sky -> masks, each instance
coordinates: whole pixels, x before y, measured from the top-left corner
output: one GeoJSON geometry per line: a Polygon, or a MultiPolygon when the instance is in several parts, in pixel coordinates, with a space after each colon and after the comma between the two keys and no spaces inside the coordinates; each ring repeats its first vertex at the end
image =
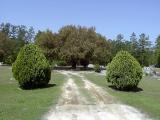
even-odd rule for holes
{"type": "Polygon", "coordinates": [[[4,22],[4,23],[8,22],[15,25],[20,25],[33,26],[36,31],[50,29],[54,32],[56,32],[62,27],[69,24],[85,26],[89,27],[93,26],[96,27],[96,32],[100,33],[105,36],[109,39],[114,39],[120,33],[124,35],[125,39],[128,39],[132,32],[135,32],[139,37],[139,34],[144,33],[150,36],[150,41],[154,42],[156,38],[160,33],[160,0],[0,0],[0,23],[4,22]]]}

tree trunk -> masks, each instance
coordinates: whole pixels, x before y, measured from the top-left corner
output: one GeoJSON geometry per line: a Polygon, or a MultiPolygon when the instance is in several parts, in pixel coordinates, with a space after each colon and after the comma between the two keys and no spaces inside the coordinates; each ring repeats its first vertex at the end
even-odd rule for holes
{"type": "Polygon", "coordinates": [[[72,64],[72,69],[76,69],[76,61],[73,61],[72,64]]]}

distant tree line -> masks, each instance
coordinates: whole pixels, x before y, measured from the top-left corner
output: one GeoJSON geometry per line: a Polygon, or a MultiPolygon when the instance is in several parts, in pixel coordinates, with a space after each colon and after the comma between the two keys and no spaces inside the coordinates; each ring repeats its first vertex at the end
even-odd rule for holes
{"type": "Polygon", "coordinates": [[[27,27],[23,25],[13,25],[9,23],[2,23],[0,26],[0,62],[8,64],[12,64],[15,60],[20,49],[26,44],[33,43],[39,46],[43,50],[44,54],[51,64],[57,61],[62,61],[76,69],[76,65],[82,65],[86,68],[89,63],[103,65],[107,65],[112,59],[118,51],[123,50],[127,51],[133,55],[139,62],[143,66],[147,66],[155,64],[160,68],[160,36],[157,37],[156,42],[154,46],[152,45],[148,35],[143,33],[138,36],[133,32],[130,37],[130,40],[125,40],[122,34],[117,35],[116,39],[111,40],[100,34],[96,32],[94,27],[89,28],[80,26],[70,25],[65,26],[59,29],[59,30],[56,34],[50,30],[43,31],[39,31],[35,34],[33,27],[27,27]]]}
{"type": "Polygon", "coordinates": [[[134,32],[133,32],[130,37],[130,40],[125,40],[122,34],[117,35],[117,38],[114,40],[110,40],[112,47],[111,46],[112,50],[112,55],[115,56],[118,51],[123,50],[127,51],[133,55],[139,62],[142,66],[148,66],[152,64],[156,64],[157,60],[156,54],[158,53],[155,54],[155,48],[156,50],[155,46],[151,45],[151,41],[149,40],[149,36],[143,33],[139,35],[139,36],[138,38],[134,32]]]}
{"type": "Polygon", "coordinates": [[[33,42],[34,40],[35,33],[33,27],[27,28],[27,27],[23,25],[18,25],[20,26],[13,25],[9,23],[4,24],[3,22],[1,25],[0,23],[0,61],[5,63],[8,64],[12,64],[15,60],[20,49],[26,44],[33,42]]]}

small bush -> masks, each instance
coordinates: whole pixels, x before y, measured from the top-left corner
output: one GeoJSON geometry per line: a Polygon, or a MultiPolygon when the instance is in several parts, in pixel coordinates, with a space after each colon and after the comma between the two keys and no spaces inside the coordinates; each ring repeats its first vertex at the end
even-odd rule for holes
{"type": "Polygon", "coordinates": [[[65,61],[57,61],[57,65],[60,66],[66,66],[67,64],[67,62],[65,61]]]}
{"type": "Polygon", "coordinates": [[[51,62],[51,66],[54,66],[52,67],[57,66],[66,66],[67,64],[67,62],[66,61],[58,60],[54,60],[51,62]]]}
{"type": "Polygon", "coordinates": [[[52,62],[49,62],[51,67],[53,67],[57,66],[57,61],[53,60],[52,62]]]}
{"type": "Polygon", "coordinates": [[[95,72],[96,72],[100,73],[101,71],[100,65],[99,64],[95,64],[94,67],[95,72]]]}
{"type": "Polygon", "coordinates": [[[16,58],[14,55],[9,55],[11,56],[7,56],[5,59],[4,63],[8,65],[12,65],[12,62],[13,64],[16,58]]]}
{"type": "Polygon", "coordinates": [[[51,70],[48,62],[41,50],[35,45],[31,44],[24,46],[20,51],[14,64],[13,65],[13,69],[12,67],[13,74],[15,78],[19,83],[21,87],[26,89],[38,87],[42,87],[48,84],[49,81],[51,76],[51,70]]]}
{"type": "Polygon", "coordinates": [[[125,51],[122,51],[118,53],[117,54],[113,59],[111,63],[107,66],[107,73],[106,77],[108,82],[109,82],[115,87],[118,89],[123,90],[130,90],[136,88],[138,84],[142,78],[142,69],[140,65],[134,57],[129,54],[129,53],[125,51]]]}
{"type": "Polygon", "coordinates": [[[157,63],[156,63],[155,67],[160,68],[160,51],[158,51],[157,59],[157,63]]]}

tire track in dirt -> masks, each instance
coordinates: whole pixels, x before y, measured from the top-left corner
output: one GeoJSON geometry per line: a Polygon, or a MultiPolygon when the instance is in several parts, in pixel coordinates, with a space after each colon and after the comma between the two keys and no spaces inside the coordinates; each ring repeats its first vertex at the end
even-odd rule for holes
{"type": "Polygon", "coordinates": [[[90,82],[86,79],[85,80],[82,76],[82,82],[83,80],[86,89],[90,92],[93,97],[94,95],[97,103],[95,104],[111,104],[117,102],[113,99],[115,98],[109,94],[108,93],[103,91],[104,90],[90,82]]]}
{"type": "MultiPolygon", "coordinates": [[[[80,114],[82,109],[86,110],[86,106],[85,105],[87,101],[82,95],[81,96],[77,86],[74,81],[69,74],[65,72],[62,72],[60,73],[66,75],[67,79],[67,80],[63,86],[62,89],[62,94],[59,100],[57,106],[52,109],[49,111],[49,113],[42,119],[47,120],[77,120],[77,116],[78,117],[80,116],[78,115],[77,114],[78,111],[78,114],[80,114]],[[78,109],[79,108],[81,109],[78,109]]],[[[82,119],[84,119],[83,117],[82,119]]]]}
{"type": "Polygon", "coordinates": [[[63,90],[61,98],[58,104],[59,105],[71,104],[74,105],[75,104],[76,105],[81,104],[85,104],[85,102],[84,97],[83,99],[78,91],[78,89],[72,78],[69,78],[67,82],[63,87],[62,90],[63,90]]]}
{"type": "Polygon", "coordinates": [[[105,91],[100,87],[94,84],[85,78],[84,76],[77,72],[69,72],[69,74],[74,75],[75,75],[81,78],[81,79],[84,83],[85,90],[86,88],[94,98],[95,96],[96,104],[110,104],[118,102],[114,99],[114,97],[110,95],[110,94],[105,91]]]}
{"type": "Polygon", "coordinates": [[[56,106],[52,109],[50,111],[45,117],[44,120],[150,120],[150,119],[136,109],[132,107],[125,105],[119,103],[115,101],[114,97],[113,97],[108,93],[102,89],[102,88],[94,84],[88,80],[81,74],[79,72],[67,71],[61,71],[61,74],[67,75],[65,76],[69,78],[68,79],[66,83],[65,83],[62,89],[63,90],[61,98],[56,106]],[[87,101],[80,93],[77,86],[71,76],[75,75],[81,78],[81,79],[84,83],[84,89],[88,90],[91,96],[95,97],[96,102],[95,105],[87,104],[91,101],[87,101]]]}

